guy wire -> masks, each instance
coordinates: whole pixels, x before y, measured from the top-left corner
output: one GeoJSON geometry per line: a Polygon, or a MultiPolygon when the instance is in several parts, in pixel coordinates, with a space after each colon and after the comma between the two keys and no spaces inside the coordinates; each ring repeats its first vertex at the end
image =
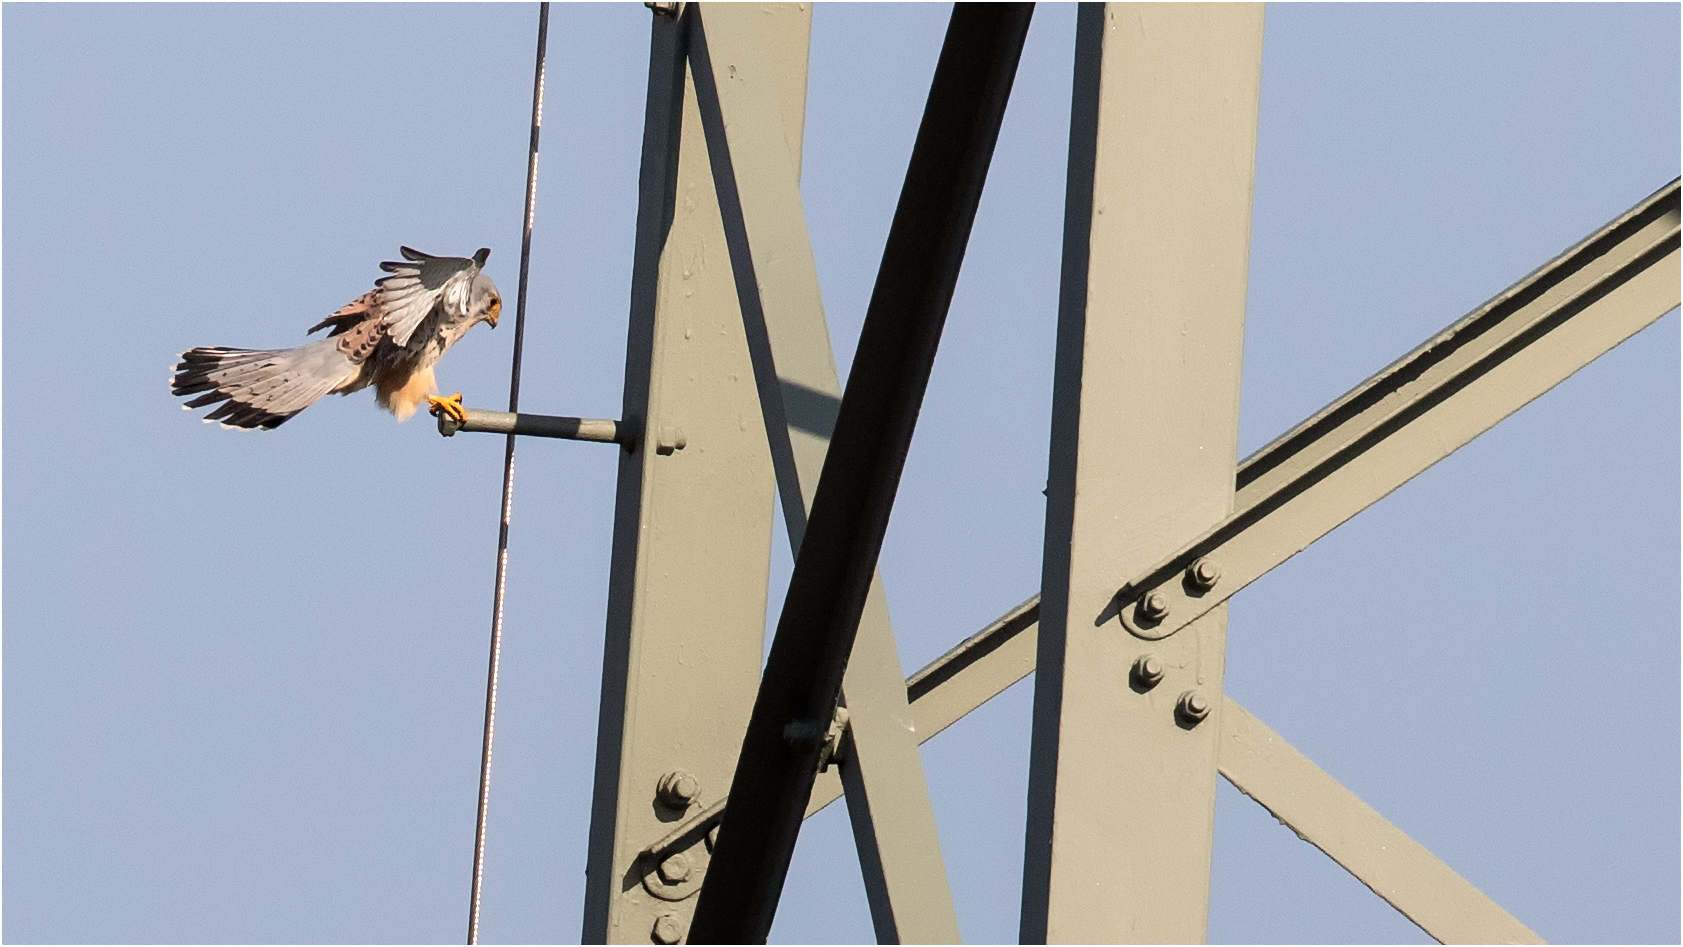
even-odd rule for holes
{"type": "MultiPolygon", "coordinates": [[[[514,472],[515,434],[509,433],[506,444],[487,687],[473,865],[471,902],[467,944],[478,945],[488,803],[490,789],[500,649],[502,634],[514,472]]],[[[549,2],[540,3],[526,192],[508,411],[514,413],[518,411],[524,324],[527,304],[528,278],[538,175],[539,143],[542,115],[549,2]]]]}

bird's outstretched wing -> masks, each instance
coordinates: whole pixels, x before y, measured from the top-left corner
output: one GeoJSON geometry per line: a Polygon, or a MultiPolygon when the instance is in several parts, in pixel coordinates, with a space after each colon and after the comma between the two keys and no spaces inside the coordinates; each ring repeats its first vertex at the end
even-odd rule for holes
{"type": "Polygon", "coordinates": [[[391,274],[376,281],[381,313],[389,336],[397,346],[407,346],[412,334],[435,307],[442,306],[448,313],[457,314],[467,311],[469,285],[484,263],[484,251],[472,258],[437,257],[403,246],[400,251],[406,262],[382,262],[381,268],[391,274]]]}
{"type": "Polygon", "coordinates": [[[379,290],[374,290],[364,294],[308,329],[306,334],[312,334],[327,327],[329,337],[337,336],[359,327],[372,320],[383,324],[379,299],[379,290]]]}

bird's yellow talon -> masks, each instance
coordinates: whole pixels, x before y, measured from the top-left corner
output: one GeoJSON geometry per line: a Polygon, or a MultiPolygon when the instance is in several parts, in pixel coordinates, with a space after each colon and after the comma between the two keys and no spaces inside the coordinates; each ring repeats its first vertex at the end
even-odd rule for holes
{"type": "Polygon", "coordinates": [[[458,392],[448,397],[429,395],[427,399],[429,403],[429,412],[433,417],[438,417],[442,414],[447,414],[458,423],[465,423],[467,419],[461,393],[458,392]]]}

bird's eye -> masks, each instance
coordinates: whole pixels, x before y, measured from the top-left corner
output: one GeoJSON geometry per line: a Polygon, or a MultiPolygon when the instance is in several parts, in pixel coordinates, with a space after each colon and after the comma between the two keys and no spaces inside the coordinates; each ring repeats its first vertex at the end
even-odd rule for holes
{"type": "Polygon", "coordinates": [[[489,308],[493,310],[500,309],[501,304],[500,299],[496,297],[492,297],[489,302],[489,308]]]}

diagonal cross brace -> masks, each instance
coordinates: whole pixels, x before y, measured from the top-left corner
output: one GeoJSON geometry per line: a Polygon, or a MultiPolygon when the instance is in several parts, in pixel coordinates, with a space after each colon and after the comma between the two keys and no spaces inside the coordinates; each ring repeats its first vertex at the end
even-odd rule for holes
{"type": "MultiPolygon", "coordinates": [[[[1224,697],[1220,720],[1218,768],[1222,776],[1346,870],[1435,939],[1443,943],[1542,943],[1535,933],[1309,760],[1229,697],[1224,697]]],[[[927,740],[985,701],[1033,672],[1038,634],[1038,600],[1031,599],[907,680],[921,736],[927,740]]]]}
{"type": "Polygon", "coordinates": [[[919,409],[1033,9],[1026,5],[956,5],[935,75],[853,364],[870,370],[851,372],[732,784],[736,805],[727,810],[689,935],[691,942],[763,942],[769,931],[817,769],[823,738],[836,704],[919,409]]]}
{"type": "Polygon", "coordinates": [[[1359,880],[1440,943],[1531,944],[1545,943],[1530,929],[1360,799],[1228,697],[1222,710],[1219,772],[1301,837],[1326,853],[1359,880]]]}
{"type": "MultiPolygon", "coordinates": [[[[1432,409],[1399,418],[1379,418],[1368,437],[1382,437],[1391,449],[1412,448],[1415,454],[1393,453],[1390,476],[1416,475],[1675,308],[1683,301],[1679,288],[1679,181],[1675,180],[1576,246],[1498,296],[1497,301],[1521,297],[1528,286],[1563,260],[1634,220],[1647,220],[1645,227],[1623,236],[1649,245],[1580,290],[1571,305],[1563,305],[1536,325],[1546,330],[1541,338],[1524,338],[1530,360],[1507,358],[1508,373],[1494,378],[1485,359],[1465,357],[1460,371],[1440,373],[1411,394],[1415,403],[1432,409]],[[1445,432],[1443,418],[1455,418],[1457,427],[1445,432]],[[1501,381],[1500,389],[1479,387],[1492,381],[1501,381]]],[[[1321,535],[1395,489],[1381,480],[1368,480],[1362,493],[1328,475],[1304,486],[1302,477],[1287,477],[1286,452],[1299,460],[1339,456],[1337,448],[1312,435],[1319,429],[1328,437],[1361,443],[1360,432],[1324,424],[1365,392],[1401,389],[1421,357],[1473,317],[1490,309],[1494,302],[1479,309],[1238,464],[1234,512],[1224,524],[1263,522],[1272,513],[1271,527],[1295,536],[1317,529],[1321,535]],[[1293,518],[1324,517],[1329,507],[1341,517],[1329,526],[1322,518],[1299,526],[1293,518]]],[[[926,739],[1032,671],[1034,648],[1020,640],[1039,622],[1039,595],[1023,602],[907,680],[917,707],[942,707],[940,714],[918,713],[926,739]]],[[[1269,559],[1252,566],[1259,576],[1305,547],[1276,544],[1269,559]]],[[[1210,550],[1196,540],[1167,561],[1190,563],[1210,550]]],[[[1225,569],[1212,593],[1230,597],[1239,581],[1225,569]]],[[[1500,349],[1490,337],[1474,344],[1500,349]]]]}
{"type": "Polygon", "coordinates": [[[1142,639],[1164,639],[1229,599],[1232,595],[1678,305],[1679,182],[1675,180],[1255,454],[1238,470],[1235,511],[1224,521],[1122,587],[1114,608],[1128,630],[1142,639]]]}
{"type": "MultiPolygon", "coordinates": [[[[800,193],[799,173],[768,87],[755,72],[765,58],[764,38],[754,28],[763,17],[755,7],[703,4],[690,19],[689,53],[735,280],[791,548],[798,553],[834,425],[841,388],[832,352],[800,193]]],[[[843,684],[849,723],[846,749],[838,762],[878,943],[958,943],[958,927],[880,575],[873,575],[843,684]]]]}

